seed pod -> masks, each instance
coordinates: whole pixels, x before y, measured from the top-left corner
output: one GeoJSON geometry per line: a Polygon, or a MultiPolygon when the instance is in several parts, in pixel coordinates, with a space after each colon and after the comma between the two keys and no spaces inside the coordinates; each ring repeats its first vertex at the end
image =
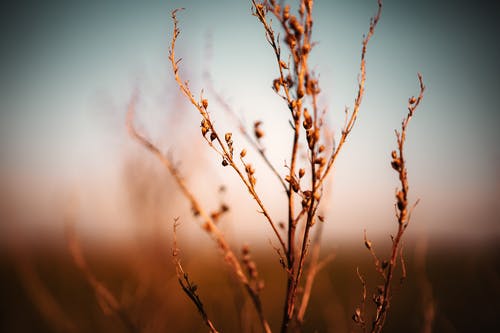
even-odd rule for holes
{"type": "Polygon", "coordinates": [[[308,130],[309,129],[312,127],[313,123],[311,115],[309,113],[307,108],[304,108],[304,118],[303,125],[304,129],[308,130]]]}
{"type": "Polygon", "coordinates": [[[417,100],[416,99],[413,95],[409,100],[409,104],[413,104],[412,105],[416,103],[417,100]]]}
{"type": "Polygon", "coordinates": [[[211,132],[210,136],[210,140],[213,141],[217,138],[217,135],[213,132],[211,132]]]}
{"type": "Polygon", "coordinates": [[[371,250],[372,246],[372,244],[369,240],[365,240],[365,241],[364,243],[367,248],[367,249],[371,250]]]}
{"type": "Polygon", "coordinates": [[[306,55],[310,52],[311,48],[310,44],[304,44],[302,47],[302,54],[305,55],[306,55]]]}
{"type": "Polygon", "coordinates": [[[201,130],[203,136],[205,137],[208,131],[209,131],[208,128],[204,127],[202,127],[201,130]]]}
{"type": "Polygon", "coordinates": [[[233,134],[229,132],[225,134],[225,141],[228,142],[231,140],[232,135],[233,134]]]}
{"type": "Polygon", "coordinates": [[[279,92],[281,84],[281,80],[279,79],[274,79],[273,82],[273,89],[277,92],[279,92]]]}
{"type": "Polygon", "coordinates": [[[321,153],[325,150],[325,146],[324,145],[320,145],[318,149],[318,152],[321,153]]]}
{"type": "Polygon", "coordinates": [[[304,208],[308,207],[308,202],[309,204],[308,200],[304,199],[301,201],[302,208],[304,208]]]}
{"type": "Polygon", "coordinates": [[[222,164],[225,168],[228,164],[228,161],[225,159],[222,160],[222,164]]]}
{"type": "Polygon", "coordinates": [[[397,153],[394,149],[391,153],[391,157],[394,159],[398,158],[397,157],[397,153]]]}
{"type": "Polygon", "coordinates": [[[286,43],[289,45],[290,49],[294,49],[296,45],[296,39],[294,35],[290,34],[288,34],[285,39],[286,43]]]}
{"type": "Polygon", "coordinates": [[[288,20],[290,16],[290,7],[289,5],[285,5],[285,7],[283,9],[283,18],[286,22],[287,18],[288,20]]]}
{"type": "Polygon", "coordinates": [[[241,150],[240,155],[241,158],[244,158],[245,157],[247,152],[246,149],[242,149],[244,150],[241,150]]]}
{"type": "Polygon", "coordinates": [[[302,178],[305,174],[305,170],[306,169],[302,168],[300,169],[299,170],[299,178],[302,178]]]}
{"type": "Polygon", "coordinates": [[[208,101],[207,99],[203,99],[202,101],[202,105],[204,109],[207,109],[208,107],[208,101]]]}
{"type": "Polygon", "coordinates": [[[320,157],[316,158],[314,162],[316,163],[314,164],[320,164],[322,167],[326,162],[326,161],[324,157],[320,157]]]}
{"type": "Polygon", "coordinates": [[[280,65],[283,69],[288,69],[288,65],[282,60],[281,59],[279,63],[280,65]]]}
{"type": "Polygon", "coordinates": [[[264,135],[264,134],[263,130],[258,127],[257,127],[254,129],[254,133],[257,139],[261,139],[264,135]]]}
{"type": "Polygon", "coordinates": [[[394,159],[391,163],[392,168],[397,171],[399,171],[401,167],[401,163],[400,159],[394,159]]]}

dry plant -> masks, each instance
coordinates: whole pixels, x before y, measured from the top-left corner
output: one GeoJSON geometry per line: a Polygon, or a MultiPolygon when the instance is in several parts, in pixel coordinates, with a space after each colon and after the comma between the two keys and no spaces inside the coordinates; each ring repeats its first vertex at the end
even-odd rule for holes
{"type": "MultiPolygon", "coordinates": [[[[286,194],[287,223],[279,223],[280,219],[272,216],[257,185],[256,170],[248,158],[246,148],[236,150],[232,132],[222,132],[216,126],[209,108],[209,100],[203,96],[203,90],[198,98],[192,92],[187,81],[182,78],[180,68],[181,59],[176,57],[176,43],[180,33],[177,16],[179,9],[172,11],[173,29],[169,57],[175,80],[182,93],[201,116],[201,136],[223,165],[235,173],[257,206],[274,239],[274,249],[282,265],[286,284],[280,332],[301,331],[315,276],[332,257],[320,260],[319,247],[321,236],[321,225],[325,218],[319,211],[324,195],[323,189],[337,159],[354,127],[365,92],[367,47],[381,16],[382,5],[381,0],[377,0],[378,8],[362,41],[359,79],[353,107],[345,109],[345,122],[337,142],[332,139],[329,129],[325,125],[325,113],[318,104],[318,97],[321,91],[318,77],[309,64],[309,56],[316,45],[312,38],[313,24],[313,0],[300,0],[297,13],[292,13],[289,5],[272,0],[258,2],[252,0],[252,13],[262,25],[267,40],[275,57],[277,76],[272,83],[272,88],[288,107],[291,130],[291,145],[284,172],[272,164],[261,141],[264,135],[261,121],[254,122],[253,135],[239,122],[239,131],[278,180],[286,194]],[[305,161],[300,159],[299,146],[305,146],[307,157],[305,161]],[[312,240],[313,228],[317,232],[312,240]]],[[[242,249],[242,257],[238,256],[217,224],[217,219],[224,211],[219,209],[212,212],[206,208],[190,188],[173,161],[134,126],[134,113],[138,97],[135,93],[129,105],[126,127],[133,138],[159,159],[173,177],[191,206],[194,216],[202,228],[214,241],[234,274],[245,290],[255,309],[262,331],[271,333],[271,326],[266,318],[261,298],[263,284],[259,277],[257,267],[250,255],[250,250],[246,245],[242,249]]],[[[409,102],[409,113],[403,122],[401,132],[397,132],[398,150],[392,153],[392,165],[399,175],[401,189],[397,191],[396,215],[398,220],[398,232],[393,239],[392,252],[388,261],[379,261],[369,240],[365,238],[365,243],[375,257],[375,266],[385,281],[376,300],[377,310],[371,328],[371,332],[379,332],[385,323],[391,294],[391,283],[399,255],[404,269],[401,243],[403,234],[408,225],[411,211],[408,207],[408,181],[403,151],[408,123],[422,98],[424,86],[419,74],[421,91],[417,98],[412,97],[409,102]]],[[[173,257],[181,287],[197,308],[211,332],[216,332],[215,325],[208,317],[196,287],[181,266],[176,242],[174,242],[173,257]]],[[[355,320],[366,329],[364,310],[356,309],[355,320]]],[[[358,272],[364,288],[363,305],[366,298],[366,284],[362,275],[358,272]]]]}
{"type": "Polygon", "coordinates": [[[106,285],[100,280],[98,278],[89,266],[82,250],[81,245],[75,230],[73,215],[69,215],[65,223],[66,231],[66,237],[70,253],[75,264],[80,269],[89,285],[93,289],[98,303],[103,313],[109,316],[114,316],[119,319],[128,332],[133,333],[140,332],[140,330],[124,306],[106,285]]]}
{"type": "Polygon", "coordinates": [[[366,331],[368,330],[373,333],[381,332],[387,317],[388,312],[391,302],[391,285],[399,258],[401,265],[401,283],[406,277],[406,268],[403,253],[403,247],[402,242],[403,236],[410,222],[411,214],[414,207],[418,204],[418,200],[409,208],[408,196],[409,188],[406,161],[404,155],[404,148],[406,137],[407,127],[423,97],[425,86],[424,87],[422,76],[418,73],[418,78],[420,86],[420,91],[418,97],[411,96],[408,101],[408,114],[403,120],[401,126],[401,131],[395,131],[397,142],[397,150],[393,150],[391,154],[391,166],[398,174],[400,185],[401,187],[396,190],[395,214],[398,224],[397,232],[395,236],[391,236],[391,250],[389,258],[381,260],[377,255],[374,249],[372,242],[368,239],[365,230],[364,239],[366,248],[369,250],[373,258],[375,267],[382,279],[382,285],[378,286],[373,298],[376,308],[370,327],[367,327],[367,320],[365,312],[366,290],[366,282],[359,272],[357,272],[363,287],[362,305],[356,309],[353,320],[361,326],[366,331]]]}

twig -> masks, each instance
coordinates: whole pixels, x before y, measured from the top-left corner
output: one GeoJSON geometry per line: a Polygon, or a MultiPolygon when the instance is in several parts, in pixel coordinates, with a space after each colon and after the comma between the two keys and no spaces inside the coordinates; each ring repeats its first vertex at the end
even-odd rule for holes
{"type": "Polygon", "coordinates": [[[212,333],[218,333],[218,332],[210,319],[209,319],[202,302],[197,292],[197,287],[189,278],[187,273],[183,269],[181,263],[180,255],[180,250],[177,245],[177,228],[179,225],[178,218],[175,218],[173,226],[173,240],[172,255],[174,264],[175,264],[178,281],[185,294],[189,297],[196,307],[206,325],[207,325],[212,333]]]}
{"type": "Polygon", "coordinates": [[[154,155],[158,158],[172,176],[181,190],[184,196],[190,201],[194,214],[202,220],[201,227],[210,235],[224,255],[225,259],[230,266],[240,282],[242,283],[250,297],[258,314],[260,321],[265,332],[271,332],[269,325],[264,317],[260,296],[253,290],[246,275],[243,270],[240,263],[222,233],[218,228],[214,220],[200,204],[194,195],[190,190],[178,171],[170,160],[165,156],[161,152],[156,146],[137,131],[133,124],[135,108],[137,96],[134,95],[129,105],[127,116],[127,126],[129,134],[133,138],[154,155]]]}
{"type": "Polygon", "coordinates": [[[176,59],[175,54],[175,45],[180,32],[176,15],[180,9],[177,9],[172,12],[172,17],[174,25],[173,32],[169,54],[169,58],[172,68],[175,80],[183,94],[187,97],[190,102],[198,111],[202,117],[202,133],[209,146],[217,152],[223,159],[222,164],[225,166],[229,165],[238,175],[260,208],[262,213],[266,218],[283,249],[285,250],[286,246],[274,222],[256,191],[255,186],[255,180],[249,171],[248,165],[245,166],[247,178],[236,164],[233,158],[231,132],[224,135],[225,142],[223,142],[220,136],[217,132],[215,128],[208,112],[208,100],[202,98],[200,102],[196,101],[188,85],[187,81],[183,82],[179,74],[179,63],[182,59],[176,59]],[[217,143],[218,148],[213,144],[213,140],[217,143]],[[209,138],[204,136],[209,133],[209,138]]]}
{"type": "Polygon", "coordinates": [[[387,262],[386,273],[384,271],[384,283],[375,299],[376,309],[376,313],[372,323],[371,333],[380,333],[384,325],[390,305],[391,291],[391,284],[395,269],[397,265],[397,258],[400,256],[403,277],[406,276],[406,268],[405,268],[401,245],[403,235],[409,223],[411,215],[411,211],[415,205],[409,211],[408,206],[408,196],[409,188],[406,165],[406,161],[404,157],[404,146],[406,138],[407,127],[416,109],[422,100],[425,88],[421,74],[418,72],[419,88],[419,94],[417,98],[413,96],[408,99],[408,114],[403,120],[401,126],[401,132],[396,131],[397,146],[397,150],[392,151],[391,156],[392,157],[391,166],[398,174],[401,188],[396,191],[396,216],[398,223],[398,228],[396,236],[392,238],[392,248],[390,257],[387,262]]]}

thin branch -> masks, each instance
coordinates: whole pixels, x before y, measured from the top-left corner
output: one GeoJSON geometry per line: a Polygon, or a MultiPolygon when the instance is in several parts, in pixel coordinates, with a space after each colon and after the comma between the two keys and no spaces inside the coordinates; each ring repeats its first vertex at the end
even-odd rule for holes
{"type": "Polygon", "coordinates": [[[188,275],[183,269],[181,263],[180,254],[180,250],[177,244],[177,228],[179,225],[178,218],[175,218],[173,226],[173,240],[172,255],[174,264],[176,268],[176,272],[178,279],[179,284],[185,293],[193,303],[202,317],[203,320],[208,327],[211,333],[218,333],[218,332],[210,319],[209,319],[202,302],[197,292],[197,286],[190,280],[188,275]]]}
{"type": "Polygon", "coordinates": [[[323,223],[321,223],[320,226],[316,232],[315,238],[313,241],[313,246],[308,272],[306,277],[306,281],[304,286],[304,290],[299,309],[297,315],[297,320],[300,326],[304,321],[304,317],[308,306],[311,294],[313,284],[316,276],[324,267],[335,259],[335,254],[333,253],[329,254],[327,257],[320,261],[319,259],[321,243],[321,238],[323,227],[322,229],[323,223]]]}
{"type": "Polygon", "coordinates": [[[264,317],[262,306],[259,295],[255,293],[250,284],[249,281],[242,268],[239,261],[230,247],[224,236],[209,213],[202,207],[181,176],[178,170],[174,167],[172,162],[165,156],[161,152],[154,144],[136,130],[134,126],[134,115],[137,96],[134,95],[129,105],[127,116],[127,128],[130,136],[138,142],[161,161],[172,176],[180,188],[183,195],[190,201],[194,214],[202,220],[201,226],[212,238],[223,253],[226,260],[239,280],[243,285],[247,291],[255,307],[262,325],[265,332],[270,332],[269,325],[264,317]]]}
{"type": "Polygon", "coordinates": [[[385,323],[390,305],[391,291],[391,284],[394,272],[396,268],[398,256],[400,256],[402,267],[403,278],[407,274],[402,253],[402,238],[409,222],[411,212],[417,203],[409,210],[408,207],[408,196],[409,188],[406,161],[404,157],[404,146],[406,138],[407,127],[416,109],[422,100],[425,88],[421,74],[418,72],[419,88],[419,94],[417,98],[413,96],[408,99],[408,113],[401,123],[401,132],[396,131],[397,146],[397,150],[392,151],[391,155],[392,159],[391,164],[392,168],[397,172],[401,188],[396,191],[396,216],[398,223],[398,228],[396,236],[392,240],[392,246],[391,255],[388,261],[384,283],[379,293],[376,304],[377,305],[376,314],[372,324],[371,333],[380,333],[385,323]]]}
{"type": "Polygon", "coordinates": [[[255,178],[252,180],[246,177],[236,164],[233,158],[232,147],[232,141],[227,139],[229,133],[224,134],[225,142],[223,142],[220,136],[217,132],[215,128],[208,112],[208,100],[202,98],[200,102],[196,101],[193,94],[188,86],[187,82],[183,82],[179,74],[179,66],[180,58],[178,61],[175,56],[175,48],[177,39],[180,33],[178,26],[178,21],[176,15],[180,9],[177,9],[172,12],[172,17],[174,25],[173,32],[169,54],[169,58],[172,68],[175,80],[183,94],[187,97],[190,102],[198,111],[202,117],[202,131],[203,135],[210,133],[210,141],[206,140],[210,146],[218,152],[222,157],[224,166],[229,165],[238,175],[251,195],[257,203],[262,213],[266,218],[283,249],[286,250],[286,246],[281,236],[277,227],[260,198],[255,189],[255,178]],[[216,141],[220,150],[217,149],[211,142],[216,141]]]}

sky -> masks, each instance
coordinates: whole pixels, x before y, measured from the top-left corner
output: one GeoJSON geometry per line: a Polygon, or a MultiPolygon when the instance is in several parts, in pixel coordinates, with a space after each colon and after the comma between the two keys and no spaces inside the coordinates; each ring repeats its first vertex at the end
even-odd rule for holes
{"type": "MultiPolygon", "coordinates": [[[[125,234],[130,230],[130,184],[124,184],[124,167],[140,150],[126,134],[124,122],[126,107],[134,90],[139,91],[138,120],[142,129],[183,164],[197,191],[211,204],[214,200],[213,188],[226,182],[231,192],[226,197],[241,198],[235,178],[222,169],[199,136],[199,118],[182,97],[172,78],[167,56],[172,30],[171,9],[185,7],[179,15],[181,32],[176,52],[182,57],[181,70],[196,94],[207,85],[203,72],[209,69],[216,89],[249,124],[256,120],[264,120],[265,143],[273,162],[283,173],[289,145],[286,109],[271,90],[271,82],[277,75],[272,52],[257,19],[251,16],[250,1],[194,1],[35,1],[4,5],[1,15],[0,92],[0,174],[2,197],[8,199],[12,216],[18,216],[23,230],[58,230],[57,216],[75,191],[82,202],[81,217],[88,232],[102,235],[111,232],[125,234]]],[[[359,238],[363,231],[384,234],[395,227],[393,204],[397,179],[390,167],[390,152],[395,146],[394,129],[398,128],[406,110],[407,98],[418,93],[417,72],[421,72],[427,88],[424,99],[409,127],[407,151],[412,200],[421,199],[412,221],[412,233],[437,236],[448,239],[497,240],[500,235],[500,163],[498,126],[500,118],[496,96],[500,90],[498,62],[500,58],[498,17],[500,13],[493,1],[431,1],[387,0],[374,37],[368,46],[366,94],[356,126],[341,155],[332,177],[329,204],[323,208],[327,217],[326,235],[336,239],[347,236],[359,238]]],[[[361,40],[376,9],[376,0],[317,0],[315,4],[315,21],[313,37],[317,42],[310,61],[319,75],[322,92],[319,104],[328,109],[330,127],[338,134],[342,124],[344,107],[353,105],[358,74],[361,40]]],[[[143,156],[147,169],[132,169],[131,178],[142,179],[137,170],[148,170],[166,184],[161,198],[172,204],[171,216],[182,215],[187,205],[169,195],[172,184],[153,160],[143,156]]],[[[274,181],[254,153],[260,189],[275,215],[283,214],[284,199],[270,190],[274,181]]],[[[229,229],[257,235],[266,229],[251,221],[238,222],[229,229]]],[[[214,116],[222,129],[234,128],[214,101],[214,116]]],[[[254,214],[257,207],[239,198],[245,216],[254,214]]],[[[12,220],[3,217],[4,228],[12,220]]]]}

